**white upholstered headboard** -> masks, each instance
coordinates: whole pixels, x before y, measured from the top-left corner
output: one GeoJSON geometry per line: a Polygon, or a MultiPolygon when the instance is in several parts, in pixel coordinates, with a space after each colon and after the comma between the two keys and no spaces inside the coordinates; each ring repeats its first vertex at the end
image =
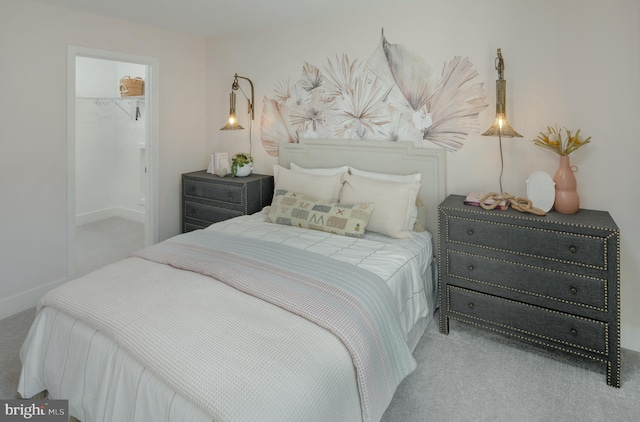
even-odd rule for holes
{"type": "Polygon", "coordinates": [[[408,174],[421,173],[421,187],[418,195],[423,204],[419,209],[419,219],[422,224],[434,237],[434,248],[437,248],[438,223],[437,206],[445,199],[446,193],[445,152],[440,149],[418,149],[410,142],[394,142],[324,139],[308,139],[296,144],[290,143],[280,144],[279,157],[279,164],[284,167],[289,168],[291,162],[306,168],[318,168],[335,167],[347,165],[364,170],[397,174],[408,174]]]}

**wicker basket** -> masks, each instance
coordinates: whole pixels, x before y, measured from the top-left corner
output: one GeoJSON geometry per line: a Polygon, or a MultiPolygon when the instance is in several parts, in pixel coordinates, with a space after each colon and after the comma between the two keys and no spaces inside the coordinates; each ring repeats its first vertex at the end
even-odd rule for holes
{"type": "Polygon", "coordinates": [[[132,78],[126,76],[120,79],[120,84],[119,88],[121,97],[130,96],[140,96],[144,94],[144,81],[141,77],[132,78]]]}

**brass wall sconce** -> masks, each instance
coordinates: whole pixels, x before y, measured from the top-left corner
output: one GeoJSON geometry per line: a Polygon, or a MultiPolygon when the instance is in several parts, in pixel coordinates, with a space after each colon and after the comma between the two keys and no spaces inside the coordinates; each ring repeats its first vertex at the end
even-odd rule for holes
{"type": "Polygon", "coordinates": [[[499,77],[496,81],[496,116],[493,125],[481,136],[498,136],[500,147],[501,166],[500,181],[500,191],[503,192],[502,187],[502,177],[504,165],[503,160],[502,141],[502,137],[510,138],[523,136],[514,130],[509,123],[506,112],[506,81],[504,78],[504,72],[505,66],[500,47],[497,50],[497,57],[495,61],[495,67],[498,72],[499,77]]]}
{"type": "Polygon", "coordinates": [[[254,89],[252,81],[248,78],[240,76],[236,73],[234,76],[234,80],[232,86],[232,90],[230,94],[230,110],[227,122],[220,130],[238,130],[245,129],[238,122],[236,114],[236,96],[235,91],[240,90],[248,101],[248,110],[252,122],[254,119],[254,89]],[[248,81],[251,89],[251,96],[249,99],[240,86],[238,79],[243,79],[248,81]]]}

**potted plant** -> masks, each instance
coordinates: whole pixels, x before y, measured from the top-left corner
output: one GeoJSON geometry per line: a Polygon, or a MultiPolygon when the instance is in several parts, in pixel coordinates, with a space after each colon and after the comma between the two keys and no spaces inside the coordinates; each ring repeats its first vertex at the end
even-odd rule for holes
{"type": "Polygon", "coordinates": [[[249,175],[252,173],[253,161],[253,157],[248,153],[236,153],[232,158],[232,166],[231,168],[232,176],[237,177],[244,177],[249,175]]]}

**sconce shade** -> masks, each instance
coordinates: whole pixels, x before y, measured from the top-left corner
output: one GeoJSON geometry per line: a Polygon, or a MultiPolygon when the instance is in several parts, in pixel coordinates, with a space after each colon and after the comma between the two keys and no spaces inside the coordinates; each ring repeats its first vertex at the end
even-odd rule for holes
{"type": "Polygon", "coordinates": [[[230,112],[226,124],[219,130],[240,130],[245,128],[239,125],[235,111],[236,99],[235,91],[240,89],[248,102],[248,111],[252,122],[254,119],[254,89],[252,81],[248,78],[240,76],[236,73],[234,76],[234,80],[232,84],[232,90],[230,96],[230,112]],[[241,78],[249,82],[251,90],[250,91],[251,98],[248,98],[240,86],[238,79],[241,78]]]}
{"type": "Polygon", "coordinates": [[[236,96],[235,92],[230,92],[230,109],[229,116],[225,125],[219,130],[238,130],[245,129],[238,122],[235,110],[236,96]]]}
{"type": "Polygon", "coordinates": [[[504,71],[504,62],[502,58],[501,49],[497,49],[498,56],[496,59],[496,70],[498,70],[499,78],[496,82],[496,117],[494,123],[486,132],[481,135],[485,136],[500,136],[509,138],[522,136],[511,127],[507,118],[506,109],[506,81],[503,77],[504,71]]]}

